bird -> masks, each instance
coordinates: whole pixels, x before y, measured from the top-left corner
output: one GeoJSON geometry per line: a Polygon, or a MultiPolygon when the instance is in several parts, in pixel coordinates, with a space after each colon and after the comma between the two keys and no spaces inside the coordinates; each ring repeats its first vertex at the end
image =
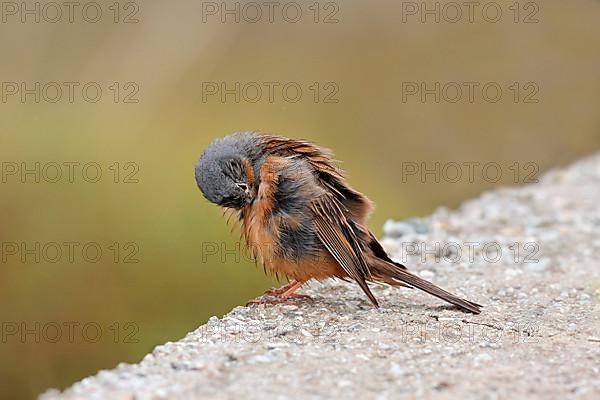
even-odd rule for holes
{"type": "Polygon", "coordinates": [[[269,303],[285,302],[296,297],[308,297],[297,294],[296,290],[311,280],[323,281],[329,277],[356,283],[376,308],[379,304],[367,283],[381,283],[396,287],[417,288],[454,305],[464,312],[480,314],[482,305],[463,299],[408,271],[407,267],[391,258],[367,226],[367,220],[374,206],[368,197],[348,185],[344,172],[337,165],[330,150],[303,139],[297,139],[254,131],[233,133],[213,141],[205,148],[195,166],[195,179],[198,187],[207,200],[223,208],[224,213],[240,227],[240,235],[255,260],[263,265],[265,272],[286,277],[289,282],[282,287],[265,292],[271,300],[263,301],[269,303]]]}

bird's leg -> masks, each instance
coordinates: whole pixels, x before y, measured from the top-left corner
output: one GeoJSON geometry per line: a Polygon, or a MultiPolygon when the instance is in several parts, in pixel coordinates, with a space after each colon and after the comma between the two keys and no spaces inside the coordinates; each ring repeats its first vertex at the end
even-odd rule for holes
{"type": "Polygon", "coordinates": [[[273,289],[268,291],[262,296],[256,299],[250,300],[246,305],[273,304],[289,303],[292,299],[296,300],[303,299],[311,301],[313,300],[309,296],[305,295],[296,294],[295,291],[302,286],[306,282],[302,282],[294,280],[289,283],[278,289],[273,289]]]}
{"type": "Polygon", "coordinates": [[[301,287],[304,283],[305,282],[293,281],[283,288],[287,287],[287,290],[280,294],[281,299],[286,299],[292,297],[296,298],[305,297],[309,297],[307,296],[299,295],[295,293],[296,290],[301,287]]]}
{"type": "Polygon", "coordinates": [[[298,283],[298,281],[294,280],[290,281],[290,282],[279,288],[271,288],[264,292],[265,295],[276,296],[282,295],[284,293],[298,283]]]}

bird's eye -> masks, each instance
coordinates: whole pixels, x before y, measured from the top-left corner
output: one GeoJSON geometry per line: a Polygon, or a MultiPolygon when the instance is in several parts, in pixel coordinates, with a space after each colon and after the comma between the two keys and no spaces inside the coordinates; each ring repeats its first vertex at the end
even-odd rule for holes
{"type": "Polygon", "coordinates": [[[249,188],[248,187],[246,183],[236,183],[237,186],[241,189],[245,191],[249,188]]]}

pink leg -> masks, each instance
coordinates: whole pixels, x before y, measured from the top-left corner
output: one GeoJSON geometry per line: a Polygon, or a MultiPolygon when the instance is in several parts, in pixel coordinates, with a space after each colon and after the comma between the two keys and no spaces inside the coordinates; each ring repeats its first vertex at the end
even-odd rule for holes
{"type": "Polygon", "coordinates": [[[268,304],[278,304],[285,303],[294,304],[289,300],[298,300],[303,299],[311,301],[313,300],[309,296],[296,294],[295,291],[302,286],[306,282],[301,282],[294,280],[278,289],[273,289],[269,290],[262,296],[256,299],[250,300],[247,304],[247,306],[251,305],[268,304]]]}
{"type": "Polygon", "coordinates": [[[286,285],[287,289],[281,295],[282,299],[286,299],[290,297],[295,297],[300,296],[300,295],[293,293],[304,284],[304,282],[294,281],[293,281],[289,283],[294,283],[290,285],[286,285]]]}
{"type": "Polygon", "coordinates": [[[290,288],[295,286],[298,282],[299,281],[293,280],[291,281],[285,285],[279,288],[271,288],[264,292],[265,295],[276,296],[281,295],[286,292],[290,288]]]}

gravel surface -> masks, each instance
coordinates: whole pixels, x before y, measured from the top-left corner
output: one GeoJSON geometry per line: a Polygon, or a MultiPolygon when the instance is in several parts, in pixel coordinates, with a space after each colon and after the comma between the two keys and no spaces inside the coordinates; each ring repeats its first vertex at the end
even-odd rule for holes
{"type": "Polygon", "coordinates": [[[485,306],[481,315],[465,314],[415,290],[373,286],[373,291],[382,307],[375,310],[356,286],[339,282],[315,283],[300,291],[315,300],[275,306],[237,307],[222,318],[212,317],[207,323],[178,341],[158,346],[138,364],[123,364],[78,382],[63,393],[50,389],[41,399],[153,399],[240,398],[244,399],[325,398],[423,398],[476,399],[537,398],[541,399],[600,398],[600,265],[600,154],[581,161],[564,170],[550,171],[537,184],[487,193],[453,211],[441,208],[428,218],[386,222],[383,243],[392,256],[423,277],[485,306]]]}

